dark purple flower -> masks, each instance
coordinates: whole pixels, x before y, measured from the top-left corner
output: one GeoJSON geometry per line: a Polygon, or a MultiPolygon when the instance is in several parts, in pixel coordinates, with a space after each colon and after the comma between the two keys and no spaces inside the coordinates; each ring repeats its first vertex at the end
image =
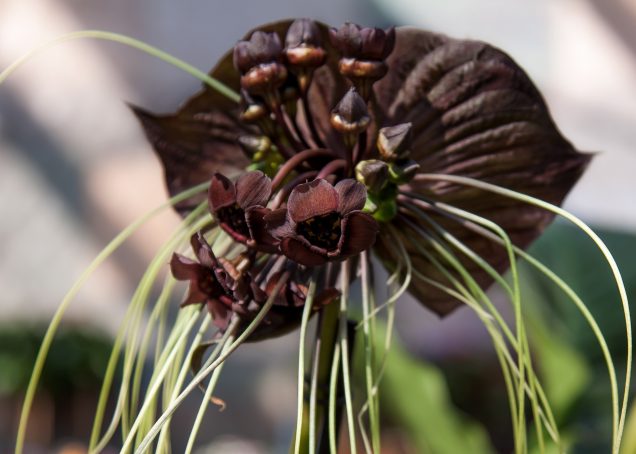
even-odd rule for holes
{"type": "MultiPolygon", "coordinates": [[[[212,71],[210,75],[243,95],[243,106],[233,103],[206,87],[173,115],[157,117],[139,109],[135,110],[164,165],[168,187],[172,196],[209,178],[215,172],[237,174],[249,164],[239,144],[239,136],[267,136],[277,153],[272,199],[288,211],[277,210],[267,216],[281,240],[280,250],[298,263],[317,265],[370,248],[374,231],[368,216],[363,216],[361,197],[349,216],[334,208],[335,188],[326,182],[302,185],[316,176],[338,184],[359,174],[368,186],[367,208],[380,223],[374,251],[391,271],[398,265],[393,248],[396,231],[420,275],[451,285],[421,252],[413,229],[398,222],[405,219],[425,231],[431,227],[411,210],[406,192],[461,208],[499,224],[518,247],[526,248],[553,219],[553,215],[537,207],[458,184],[418,179],[418,172],[466,176],[501,186],[560,205],[589,162],[591,156],[579,153],[557,130],[542,97],[523,70],[505,53],[483,42],[456,39],[412,28],[379,30],[348,24],[334,31],[317,22],[302,20],[270,23],[247,35],[251,43],[237,46],[238,70],[233,65],[233,52],[228,53],[212,71]],[[366,107],[356,101],[356,112],[368,111],[369,124],[350,133],[333,127],[331,114],[353,84],[366,107]],[[286,97],[285,92],[297,85],[300,65],[287,55],[313,46],[326,52],[324,65],[313,68],[302,96],[286,97]],[[271,78],[264,90],[247,89],[243,78],[250,70],[263,65],[279,65],[288,69],[286,78],[271,78]],[[314,184],[319,188],[319,203],[305,206],[298,199],[314,184]],[[254,113],[247,122],[246,109],[254,113]],[[320,154],[306,149],[324,149],[320,154]],[[384,228],[390,221],[396,229],[384,228]]],[[[505,250],[432,209],[427,215],[502,272],[509,266],[505,250]]],[[[418,300],[439,314],[449,313],[460,302],[414,275],[409,290],[418,300]]],[[[457,257],[484,289],[492,283],[491,277],[469,259],[457,257]]],[[[269,210],[263,204],[250,210],[259,214],[258,235],[266,231],[262,218],[269,210]]],[[[200,200],[194,197],[177,206],[182,214],[190,211],[200,200]]],[[[249,234],[237,227],[233,231],[255,241],[256,227],[249,234]]],[[[284,72],[277,66],[277,76],[284,72]]]]}
{"type": "Polygon", "coordinates": [[[235,183],[219,173],[213,174],[208,194],[209,207],[219,224],[233,239],[256,249],[268,252],[273,252],[277,249],[272,245],[274,241],[267,233],[264,227],[263,215],[267,212],[264,208],[267,204],[271,194],[271,180],[260,171],[255,171],[242,174],[235,183]]]}
{"type": "MultiPolygon", "coordinates": [[[[272,293],[281,277],[281,271],[268,278],[262,289],[254,280],[251,271],[238,271],[231,262],[217,258],[200,231],[191,237],[191,244],[196,256],[196,261],[179,254],[174,253],[170,263],[173,276],[178,280],[189,281],[188,293],[181,306],[196,304],[205,304],[216,326],[223,332],[228,328],[233,313],[241,317],[241,332],[253,320],[272,293]]],[[[250,336],[248,341],[255,341],[282,335],[296,328],[301,321],[303,306],[307,296],[307,287],[299,283],[294,279],[289,279],[276,296],[274,304],[258,327],[250,336]]],[[[339,296],[339,292],[331,287],[319,293],[314,300],[313,307],[315,312],[339,296]]]]}
{"type": "Polygon", "coordinates": [[[378,229],[378,224],[371,216],[361,211],[366,201],[366,188],[360,183],[351,179],[343,180],[333,186],[322,178],[296,186],[290,195],[286,209],[279,209],[265,216],[265,220],[272,229],[272,235],[280,240],[279,246],[283,254],[295,261],[306,266],[322,265],[328,261],[339,261],[368,249],[373,245],[378,229]]]}

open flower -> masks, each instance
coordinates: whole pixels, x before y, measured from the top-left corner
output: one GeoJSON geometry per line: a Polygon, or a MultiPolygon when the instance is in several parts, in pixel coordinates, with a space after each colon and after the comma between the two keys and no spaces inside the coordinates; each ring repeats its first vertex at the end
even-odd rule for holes
{"type": "Polygon", "coordinates": [[[379,225],[371,216],[361,211],[366,201],[366,191],[364,185],[352,179],[343,180],[333,186],[323,179],[316,179],[311,182],[297,185],[291,192],[286,209],[279,209],[265,216],[266,223],[273,228],[272,235],[280,241],[279,247],[282,253],[296,262],[308,266],[315,266],[324,264],[328,261],[336,260],[340,261],[357,254],[371,247],[375,240],[379,225]]]}
{"type": "MultiPolygon", "coordinates": [[[[413,275],[409,290],[421,303],[443,316],[462,303],[430,283],[431,279],[450,286],[450,282],[425,255],[438,253],[421,239],[431,228],[432,219],[486,260],[496,270],[502,272],[509,266],[506,250],[430,206],[441,203],[472,212],[498,224],[518,247],[526,248],[548,225],[554,216],[542,209],[456,183],[431,179],[425,175],[457,175],[477,179],[560,204],[588,164],[591,156],[577,152],[555,127],[543,99],[523,70],[505,53],[483,42],[460,40],[412,28],[368,29],[349,24],[332,31],[323,24],[302,19],[265,25],[247,35],[244,42],[224,56],[210,75],[243,95],[241,105],[231,103],[207,86],[174,114],[159,117],[137,109],[147,135],[163,161],[171,194],[209,179],[214,171],[204,173],[200,169],[237,170],[247,166],[240,137],[264,135],[273,153],[284,158],[276,166],[272,183],[273,214],[266,215],[280,241],[280,251],[295,262],[312,267],[356,254],[371,247],[389,270],[397,268],[396,241],[402,244],[418,273],[413,275]],[[352,130],[334,126],[334,116],[347,105],[363,107],[365,121],[352,130]],[[277,75],[255,89],[244,77],[252,68],[268,66],[277,75]],[[297,85],[298,76],[304,76],[303,90],[280,105],[284,90],[297,85]],[[366,194],[346,181],[357,176],[368,185],[366,194]],[[250,107],[262,113],[249,123],[240,120],[250,107]],[[257,42],[264,58],[245,57],[257,42]],[[350,200],[340,196],[346,184],[355,196],[350,200]],[[378,241],[373,242],[376,228],[369,215],[379,221],[378,241]],[[304,68],[295,58],[312,54],[304,68]],[[416,210],[426,210],[427,220],[416,210]]],[[[492,283],[492,277],[474,262],[463,256],[457,258],[484,289],[492,283]]],[[[250,246],[249,228],[221,220],[237,240],[250,246]]],[[[183,214],[196,204],[194,198],[178,206],[183,214]]],[[[228,206],[243,208],[228,195],[228,206]]],[[[270,209],[261,205],[259,215],[270,209]]]]}
{"type": "Polygon", "coordinates": [[[221,227],[236,241],[266,252],[272,252],[277,249],[272,245],[273,240],[265,231],[263,217],[266,211],[264,209],[271,195],[271,180],[260,171],[244,173],[237,179],[236,184],[220,173],[216,173],[212,176],[208,196],[209,207],[221,227]]]}
{"type": "MultiPolygon", "coordinates": [[[[170,265],[173,276],[177,279],[189,281],[188,293],[181,305],[205,304],[210,315],[222,334],[228,328],[232,315],[236,314],[241,317],[242,330],[249,324],[272,293],[280,279],[282,272],[274,273],[261,288],[254,279],[251,271],[240,271],[229,261],[217,258],[202,233],[198,232],[191,237],[191,244],[197,260],[192,260],[178,253],[173,254],[170,265]]],[[[295,279],[289,279],[279,291],[272,307],[260,325],[247,339],[251,342],[282,335],[294,329],[301,321],[303,306],[307,296],[307,286],[298,283],[295,279]]],[[[332,301],[340,294],[334,288],[327,288],[314,299],[313,306],[315,312],[332,301]]]]}

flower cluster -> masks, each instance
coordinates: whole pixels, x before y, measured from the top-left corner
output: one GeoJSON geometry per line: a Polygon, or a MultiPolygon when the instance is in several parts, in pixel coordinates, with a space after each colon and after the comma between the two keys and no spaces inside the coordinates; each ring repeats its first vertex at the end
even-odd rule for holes
{"type": "MultiPolygon", "coordinates": [[[[310,273],[320,274],[321,296],[314,301],[316,311],[336,296],[335,277],[342,262],[371,250],[390,271],[401,263],[400,246],[418,273],[414,275],[408,291],[424,305],[443,316],[461,303],[431,283],[451,280],[434,266],[436,251],[423,240],[437,224],[465,243],[499,272],[508,266],[506,252],[444,212],[444,205],[469,211],[501,225],[518,247],[527,247],[549,223],[553,216],[534,207],[434,176],[457,175],[495,184],[560,204],[586,166],[589,156],[578,153],[554,126],[544,101],[528,77],[505,53],[482,42],[458,40],[411,28],[376,29],[348,23],[336,29],[305,18],[266,25],[246,35],[213,69],[209,75],[241,95],[238,103],[207,86],[173,114],[158,116],[137,108],[133,108],[164,166],[167,184],[172,195],[209,180],[208,204],[215,223],[241,247],[231,257],[217,258],[201,232],[191,239],[197,261],[176,254],[171,263],[175,278],[190,281],[190,291],[184,304],[205,303],[219,328],[226,329],[233,314],[248,322],[269,297],[283,270],[290,276],[256,338],[279,334],[296,325],[307,294],[306,282],[310,273]]],[[[464,256],[459,259],[482,288],[489,286],[493,278],[464,256]]],[[[176,206],[183,215],[204,201],[193,196],[176,206]]]]}

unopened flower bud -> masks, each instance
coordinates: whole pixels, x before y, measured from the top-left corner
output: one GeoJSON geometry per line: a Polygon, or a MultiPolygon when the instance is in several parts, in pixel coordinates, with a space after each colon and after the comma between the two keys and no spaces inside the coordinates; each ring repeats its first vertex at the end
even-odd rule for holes
{"type": "Polygon", "coordinates": [[[369,193],[379,193],[385,186],[389,180],[389,167],[387,163],[381,160],[365,160],[358,163],[355,168],[356,179],[360,182],[365,185],[369,193]]]}
{"type": "Polygon", "coordinates": [[[268,33],[260,31],[256,31],[251,36],[249,40],[240,41],[235,45],[233,55],[234,66],[243,74],[246,74],[249,70],[258,65],[272,63],[280,62],[282,55],[282,46],[279,38],[276,33],[268,33]]]}
{"type": "Polygon", "coordinates": [[[288,72],[282,62],[282,47],[278,34],[257,31],[246,41],[241,41],[234,46],[234,66],[241,72],[241,86],[250,93],[266,94],[284,83],[288,72]]]}
{"type": "Polygon", "coordinates": [[[355,88],[351,88],[345,95],[332,112],[330,120],[333,127],[341,133],[352,134],[358,134],[366,130],[371,120],[365,101],[357,92],[355,88]]]}
{"type": "Polygon", "coordinates": [[[411,123],[404,123],[393,126],[380,129],[378,134],[377,145],[379,151],[382,158],[388,161],[392,161],[407,158],[411,150],[409,150],[411,143],[411,123]]]}
{"type": "Polygon", "coordinates": [[[241,106],[242,110],[240,114],[240,119],[248,123],[253,123],[267,116],[269,112],[263,102],[253,97],[246,91],[242,89],[241,94],[241,106]]]}
{"type": "Polygon", "coordinates": [[[287,32],[286,39],[285,55],[289,64],[293,66],[308,67],[314,68],[322,65],[325,61],[326,57],[326,53],[322,46],[320,30],[315,22],[309,19],[296,19],[290,26],[287,32]]]}
{"type": "Polygon", "coordinates": [[[408,159],[406,160],[400,161],[393,163],[389,166],[389,172],[391,181],[397,184],[402,184],[406,183],[412,179],[416,174],[419,170],[420,166],[417,162],[413,160],[408,159]]]}

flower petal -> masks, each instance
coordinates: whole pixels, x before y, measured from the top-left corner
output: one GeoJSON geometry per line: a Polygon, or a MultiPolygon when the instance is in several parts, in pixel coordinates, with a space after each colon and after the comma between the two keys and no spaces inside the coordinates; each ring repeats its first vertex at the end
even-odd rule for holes
{"type": "Polygon", "coordinates": [[[288,217],[287,209],[283,208],[272,210],[264,215],[264,220],[268,231],[271,236],[276,239],[280,239],[289,236],[294,235],[294,229],[295,223],[290,219],[288,217]]]}
{"type": "Polygon", "coordinates": [[[272,187],[270,178],[260,171],[254,171],[241,175],[236,182],[236,200],[239,206],[245,210],[254,206],[265,206],[270,198],[272,187]]]}
{"type": "Polygon", "coordinates": [[[208,192],[208,199],[210,211],[214,213],[216,211],[224,207],[231,206],[235,204],[237,200],[235,185],[225,176],[219,173],[215,173],[211,179],[210,186],[208,192]]]}
{"type": "Polygon", "coordinates": [[[341,215],[345,215],[354,210],[361,210],[366,203],[367,193],[365,186],[361,183],[353,179],[347,179],[339,181],[335,186],[335,189],[338,194],[338,210],[341,215]]]}
{"type": "Polygon", "coordinates": [[[374,244],[379,228],[378,224],[373,217],[365,213],[358,211],[350,213],[342,219],[342,229],[341,244],[339,248],[340,254],[343,258],[358,254],[363,251],[368,249],[374,244]]]}
{"type": "Polygon", "coordinates": [[[204,267],[208,268],[212,268],[218,266],[216,258],[211,247],[205,239],[202,232],[200,231],[191,236],[191,245],[194,252],[200,264],[204,267]]]}
{"type": "Polygon", "coordinates": [[[284,255],[296,262],[305,266],[310,267],[322,265],[327,262],[327,256],[320,254],[304,242],[294,237],[288,237],[281,240],[280,248],[284,255]]]}
{"type": "Polygon", "coordinates": [[[337,211],[338,207],[338,194],[332,185],[323,179],[316,179],[310,182],[298,185],[294,188],[289,197],[287,207],[289,215],[294,222],[301,222],[313,217],[337,211]]]}
{"type": "MultiPolygon", "coordinates": [[[[205,84],[202,89],[192,97],[175,113],[166,115],[156,115],[136,106],[129,106],[140,122],[149,141],[163,164],[169,194],[173,196],[198,184],[206,182],[214,172],[221,172],[231,176],[240,172],[249,162],[238,145],[237,139],[239,135],[250,133],[251,129],[241,124],[238,119],[239,111],[238,104],[205,84]]],[[[238,92],[239,88],[239,75],[232,64],[232,52],[228,52],[210,72],[210,76],[238,92]]],[[[179,203],[175,207],[183,216],[205,199],[202,194],[179,203]]]]}
{"type": "MultiPolygon", "coordinates": [[[[482,42],[456,40],[443,36],[408,28],[397,29],[395,50],[387,60],[391,69],[385,78],[374,86],[383,124],[413,123],[411,157],[419,163],[423,172],[461,175],[489,182],[557,204],[561,203],[589,162],[591,156],[578,153],[558,131],[540,94],[523,70],[505,53],[482,42]]],[[[492,220],[509,233],[516,245],[526,248],[552,220],[554,215],[513,200],[456,184],[420,180],[416,178],[403,188],[433,200],[456,206],[492,220]]],[[[508,267],[505,249],[493,246],[476,234],[466,231],[461,224],[432,213],[433,218],[487,260],[500,272],[508,267]]],[[[423,303],[442,315],[455,307],[458,303],[444,293],[414,277],[410,290],[423,303]]],[[[423,275],[439,277],[433,265],[420,254],[414,246],[405,240],[408,252],[423,275]]],[[[466,261],[465,265],[485,289],[493,280],[474,264],[466,261]]],[[[385,262],[391,262],[388,249],[381,247],[377,249],[385,262]]],[[[386,244],[393,244],[387,232],[382,232],[386,244]]],[[[428,228],[424,221],[414,217],[415,221],[428,228]]]]}
{"type": "Polygon", "coordinates": [[[277,252],[278,248],[277,246],[278,242],[271,234],[265,220],[265,216],[272,212],[270,209],[256,206],[251,208],[250,208],[245,212],[245,216],[251,238],[254,244],[249,244],[252,246],[261,251],[271,253],[277,252]]]}
{"type": "Polygon", "coordinates": [[[176,253],[173,253],[170,263],[171,272],[175,279],[180,280],[193,280],[197,278],[200,272],[201,266],[200,264],[186,257],[176,253]]]}

